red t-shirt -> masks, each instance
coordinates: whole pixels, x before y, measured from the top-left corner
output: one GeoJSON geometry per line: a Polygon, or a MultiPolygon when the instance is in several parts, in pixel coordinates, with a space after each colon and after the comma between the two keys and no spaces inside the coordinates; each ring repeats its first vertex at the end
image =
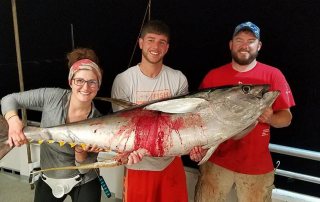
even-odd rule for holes
{"type": "MultiPolygon", "coordinates": [[[[230,139],[219,145],[219,146],[209,160],[214,163],[233,171],[246,174],[262,174],[270,172],[274,169],[270,152],[268,147],[270,139],[270,126],[267,124],[260,123],[247,135],[239,140],[230,139]]],[[[270,84],[270,90],[280,90],[280,94],[274,103],[272,107],[274,111],[283,109],[287,109],[295,105],[294,99],[289,86],[283,74],[278,69],[258,62],[254,68],[246,72],[239,72],[233,69],[231,63],[225,65],[221,67],[211,70],[205,77],[200,86],[200,88],[205,88],[238,84],[270,84]]]]}

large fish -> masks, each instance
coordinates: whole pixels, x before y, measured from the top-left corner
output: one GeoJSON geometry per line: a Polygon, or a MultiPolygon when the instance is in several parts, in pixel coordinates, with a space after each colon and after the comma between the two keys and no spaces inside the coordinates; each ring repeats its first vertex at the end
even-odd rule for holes
{"type": "MultiPolygon", "coordinates": [[[[248,132],[251,127],[257,122],[257,118],[262,114],[266,107],[270,107],[280,92],[276,91],[268,91],[268,85],[239,85],[235,86],[225,86],[217,88],[206,89],[193,93],[184,96],[180,96],[128,108],[115,113],[98,118],[47,128],[29,127],[24,127],[24,133],[30,142],[40,142],[44,141],[60,143],[62,145],[67,142],[73,146],[76,144],[83,145],[97,145],[101,148],[120,154],[110,162],[98,162],[87,167],[99,167],[116,165],[121,164],[121,158],[118,156],[126,156],[133,151],[144,151],[146,155],[155,157],[172,156],[176,156],[188,154],[193,147],[198,146],[209,149],[206,155],[202,160],[200,164],[207,160],[220,143],[240,133],[248,132]]],[[[7,137],[7,129],[6,122],[2,118],[0,131],[2,137],[7,137]]],[[[0,138],[2,145],[0,149],[1,158],[7,151],[4,142],[5,138],[0,138]]]]}

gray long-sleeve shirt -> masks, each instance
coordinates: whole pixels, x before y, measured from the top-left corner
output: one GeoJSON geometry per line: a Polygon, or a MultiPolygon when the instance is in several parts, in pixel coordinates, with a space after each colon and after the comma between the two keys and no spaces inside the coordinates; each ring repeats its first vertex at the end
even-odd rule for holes
{"type": "MultiPolygon", "coordinates": [[[[1,106],[2,114],[4,115],[9,111],[23,108],[42,111],[41,123],[40,127],[49,127],[64,124],[66,123],[67,114],[70,100],[71,91],[69,90],[57,88],[42,88],[18,93],[9,94],[1,99],[1,106]]],[[[49,144],[47,143],[42,143],[40,147],[40,165],[42,169],[48,168],[70,166],[75,166],[75,158],[74,149],[67,144],[61,147],[58,143],[49,144]]],[[[45,173],[48,177],[61,179],[62,178],[67,178],[74,177],[81,172],[78,170],[63,170],[59,171],[50,171],[45,173]]],[[[97,175],[94,170],[91,170],[84,174],[82,184],[95,179],[97,175]]],[[[84,163],[86,164],[96,162],[97,157],[97,153],[88,153],[88,156],[84,163]]],[[[92,103],[92,109],[88,118],[92,118],[102,116],[92,103]]]]}

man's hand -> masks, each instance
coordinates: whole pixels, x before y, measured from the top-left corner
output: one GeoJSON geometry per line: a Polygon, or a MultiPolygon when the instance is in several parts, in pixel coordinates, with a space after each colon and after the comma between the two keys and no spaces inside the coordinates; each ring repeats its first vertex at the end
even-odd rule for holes
{"type": "Polygon", "coordinates": [[[258,119],[259,122],[264,123],[271,125],[271,119],[273,115],[273,109],[270,107],[268,107],[260,116],[258,119]]]}
{"type": "Polygon", "coordinates": [[[128,159],[127,165],[130,165],[140,162],[145,155],[146,153],[147,155],[147,150],[143,149],[139,149],[139,150],[134,151],[129,154],[128,159]]]}
{"type": "Polygon", "coordinates": [[[277,128],[281,128],[286,127],[290,125],[292,119],[292,115],[290,111],[290,109],[285,109],[274,111],[273,111],[271,107],[268,107],[264,112],[258,119],[259,122],[268,124],[273,127],[277,128]]]}
{"type": "Polygon", "coordinates": [[[196,162],[202,161],[201,160],[205,155],[208,150],[209,149],[204,149],[200,146],[197,146],[193,148],[190,152],[190,159],[196,162]]]}

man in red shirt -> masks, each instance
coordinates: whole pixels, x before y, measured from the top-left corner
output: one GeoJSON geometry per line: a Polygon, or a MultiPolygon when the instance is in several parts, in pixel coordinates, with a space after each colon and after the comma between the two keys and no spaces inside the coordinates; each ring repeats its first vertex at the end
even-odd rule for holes
{"type": "MultiPolygon", "coordinates": [[[[274,167],[268,147],[270,139],[270,126],[277,128],[286,127],[290,125],[292,117],[290,109],[295,103],[289,86],[284,76],[279,69],[259,62],[255,60],[262,45],[260,38],[260,29],[254,24],[250,22],[246,22],[239,25],[235,28],[233,36],[229,43],[232,57],[232,62],[218,68],[213,69],[206,75],[199,88],[204,88],[236,84],[270,84],[270,90],[280,90],[281,93],[272,106],[265,111],[258,119],[259,122],[253,130],[241,138],[230,139],[221,144],[213,154],[209,161],[200,166],[200,176],[197,183],[195,201],[225,201],[232,187],[235,186],[238,199],[241,202],[248,202],[271,201],[274,178],[274,167]]],[[[194,149],[190,155],[191,159],[198,161],[201,159],[205,151],[199,147],[197,151],[194,149]]]]}

